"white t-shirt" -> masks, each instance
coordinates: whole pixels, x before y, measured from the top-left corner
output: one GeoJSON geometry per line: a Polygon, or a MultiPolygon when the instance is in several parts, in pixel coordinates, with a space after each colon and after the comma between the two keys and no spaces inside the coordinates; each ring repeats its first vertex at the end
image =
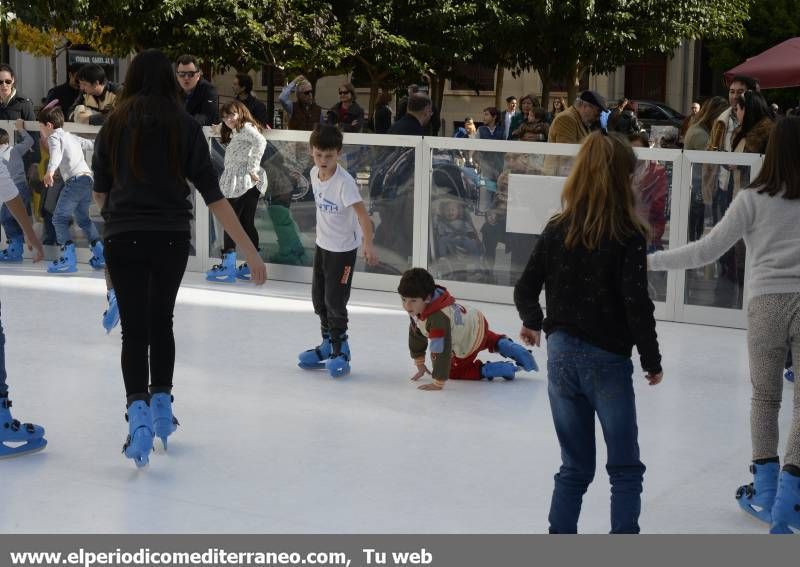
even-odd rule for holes
{"type": "Polygon", "coordinates": [[[316,207],[316,244],[322,249],[333,252],[347,252],[358,248],[361,244],[363,235],[353,205],[362,201],[358,187],[352,176],[338,164],[336,170],[331,178],[324,182],[319,179],[319,171],[316,166],[312,168],[310,174],[316,207]]]}
{"type": "Polygon", "coordinates": [[[5,164],[0,159],[0,203],[5,203],[11,200],[19,194],[17,187],[12,180],[11,176],[5,164]]]}

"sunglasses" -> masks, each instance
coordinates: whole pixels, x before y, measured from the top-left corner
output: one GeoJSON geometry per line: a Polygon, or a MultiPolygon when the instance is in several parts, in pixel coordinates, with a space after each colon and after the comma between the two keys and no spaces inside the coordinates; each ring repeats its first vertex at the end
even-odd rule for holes
{"type": "Polygon", "coordinates": [[[0,84],[1,83],[8,85],[12,85],[14,82],[14,80],[12,79],[3,79],[5,80],[0,80],[0,84]]]}
{"type": "Polygon", "coordinates": [[[351,94],[350,91],[338,91],[338,93],[341,97],[341,95],[351,94]]]}
{"type": "Polygon", "coordinates": [[[201,71],[177,71],[176,73],[178,77],[183,78],[192,78],[200,72],[201,71]]]}

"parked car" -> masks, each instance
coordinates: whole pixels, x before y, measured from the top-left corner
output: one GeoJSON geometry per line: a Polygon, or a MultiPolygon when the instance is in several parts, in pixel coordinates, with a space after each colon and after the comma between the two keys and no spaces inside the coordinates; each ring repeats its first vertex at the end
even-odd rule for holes
{"type": "Polygon", "coordinates": [[[644,127],[649,133],[652,126],[676,126],[679,130],[686,116],[663,103],[647,100],[636,101],[637,107],[637,117],[644,127]]]}

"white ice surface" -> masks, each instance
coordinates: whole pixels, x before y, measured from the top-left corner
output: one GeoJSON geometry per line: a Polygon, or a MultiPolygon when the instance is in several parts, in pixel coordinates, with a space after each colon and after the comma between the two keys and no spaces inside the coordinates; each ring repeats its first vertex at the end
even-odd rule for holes
{"type": "MultiPolygon", "coordinates": [[[[176,307],[175,411],[182,424],[165,455],[158,442],[149,467],[139,472],[120,452],[127,432],[119,357],[120,332],[106,336],[99,322],[105,303],[103,276],[85,268],[75,276],[49,276],[28,262],[21,266],[0,268],[1,319],[7,336],[6,362],[15,418],[45,425],[49,446],[39,454],[0,461],[0,533],[114,533],[209,532],[238,533],[545,533],[553,478],[560,461],[548,403],[545,373],[520,373],[514,382],[450,382],[442,392],[423,392],[407,379],[414,372],[407,350],[407,320],[394,294],[354,290],[350,303],[353,372],[335,381],[322,372],[303,371],[296,366],[296,353],[318,342],[318,322],[311,308],[308,285],[272,281],[261,288],[241,283],[231,286],[207,284],[200,274],[187,274],[176,307]]],[[[749,384],[744,331],[659,322],[665,372],[664,384],[650,388],[637,371],[636,386],[642,460],[647,465],[641,522],[644,533],[764,533],[766,528],[740,511],[733,497],[738,485],[750,481],[749,384]]],[[[607,533],[609,512],[604,444],[599,440],[597,476],[585,498],[580,525],[581,532],[607,533]]],[[[520,326],[513,306],[473,303],[485,312],[493,330],[516,336],[520,326]]],[[[791,385],[786,385],[780,429],[789,431],[791,385]]],[[[547,367],[544,348],[535,352],[540,367],[547,367]]]]}

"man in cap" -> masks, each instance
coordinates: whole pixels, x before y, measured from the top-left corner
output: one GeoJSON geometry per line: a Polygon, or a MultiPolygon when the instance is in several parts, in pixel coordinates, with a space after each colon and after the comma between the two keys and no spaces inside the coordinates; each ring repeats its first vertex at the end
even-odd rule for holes
{"type": "MultiPolygon", "coordinates": [[[[599,119],[600,113],[606,111],[606,100],[595,91],[583,91],[576,99],[573,105],[556,115],[550,127],[548,134],[548,143],[561,143],[580,144],[585,137],[589,135],[591,125],[599,119]]],[[[550,155],[545,157],[544,172],[549,175],[567,175],[572,164],[572,158],[550,155]]]]}

